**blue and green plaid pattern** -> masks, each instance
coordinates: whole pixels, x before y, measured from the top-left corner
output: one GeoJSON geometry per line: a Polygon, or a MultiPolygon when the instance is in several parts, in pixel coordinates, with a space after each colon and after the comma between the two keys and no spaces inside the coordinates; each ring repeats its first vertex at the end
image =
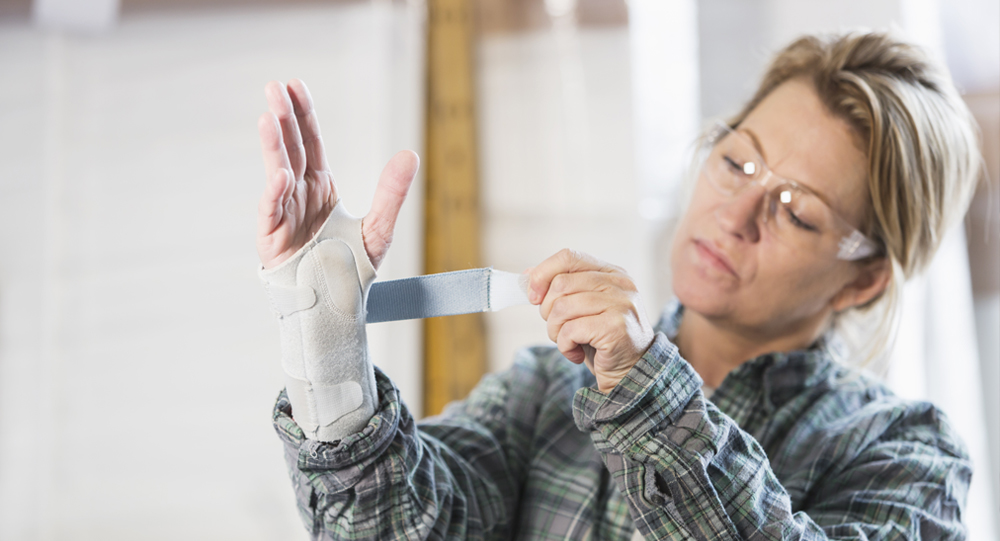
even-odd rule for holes
{"type": "Polygon", "coordinates": [[[675,304],[664,313],[653,346],[613,391],[601,394],[587,368],[567,362],[554,348],[523,349],[510,370],[486,376],[465,400],[451,404],[442,414],[416,424],[389,378],[376,369],[381,407],[363,431],[335,444],[307,440],[292,419],[287,396],[282,392],[274,409],[274,424],[285,446],[291,478],[303,520],[314,539],[630,539],[636,527],[648,539],[964,539],[961,516],[971,476],[970,459],[942,413],[930,404],[900,400],[876,382],[833,362],[825,340],[810,350],[760,356],[733,370],[708,401],[701,391],[702,381],[667,338],[674,335],[684,309],[675,304]]]}

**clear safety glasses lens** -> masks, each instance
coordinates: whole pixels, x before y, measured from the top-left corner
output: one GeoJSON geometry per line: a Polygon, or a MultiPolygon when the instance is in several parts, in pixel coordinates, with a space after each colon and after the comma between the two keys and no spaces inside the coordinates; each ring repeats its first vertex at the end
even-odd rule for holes
{"type": "Polygon", "coordinates": [[[753,144],[743,135],[720,123],[708,139],[703,166],[703,172],[712,186],[723,195],[736,196],[751,184],[758,184],[768,191],[761,206],[763,221],[776,238],[798,249],[814,252],[835,254],[838,259],[857,260],[877,254],[877,245],[833,211],[821,198],[806,187],[773,174],[763,161],[753,144]]]}

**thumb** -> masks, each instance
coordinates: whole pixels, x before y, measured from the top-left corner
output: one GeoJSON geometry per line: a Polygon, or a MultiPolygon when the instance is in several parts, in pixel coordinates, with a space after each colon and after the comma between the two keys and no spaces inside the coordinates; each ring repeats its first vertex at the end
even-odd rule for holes
{"type": "Polygon", "coordinates": [[[378,269],[391,244],[395,223],[401,207],[419,167],[419,158],[414,151],[405,150],[399,152],[390,159],[381,173],[369,213],[364,218],[362,224],[362,232],[367,253],[374,267],[378,269]]]}

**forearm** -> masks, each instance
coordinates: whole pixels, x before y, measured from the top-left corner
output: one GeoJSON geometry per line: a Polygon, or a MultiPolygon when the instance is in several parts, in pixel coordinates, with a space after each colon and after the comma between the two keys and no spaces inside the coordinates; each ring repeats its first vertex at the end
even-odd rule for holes
{"type": "Polygon", "coordinates": [[[884,415],[859,412],[856,418],[844,419],[843,429],[829,431],[815,430],[813,439],[799,442],[794,452],[796,472],[836,472],[811,474],[808,495],[793,501],[772,468],[771,460],[757,440],[714,406],[700,391],[701,380],[661,334],[647,354],[610,394],[584,388],[576,396],[574,411],[578,427],[588,431],[637,519],[636,526],[651,540],[682,533],[693,539],[828,539],[955,538],[961,536],[960,507],[962,476],[968,465],[961,456],[923,442],[943,441],[935,427],[918,425],[896,435],[892,430],[911,414],[893,409],[884,415]]]}
{"type": "Polygon", "coordinates": [[[575,397],[574,412],[577,426],[590,432],[592,439],[633,511],[637,528],[651,540],[682,533],[690,538],[740,539],[740,513],[756,514],[790,508],[787,497],[767,467],[767,457],[755,442],[736,427],[713,418],[700,391],[701,380],[677,354],[676,348],[660,333],[645,355],[616,387],[608,394],[584,388],[575,397]],[[718,472],[717,459],[748,475],[745,483],[761,485],[752,498],[744,498],[725,491],[742,491],[725,472],[718,472]],[[738,457],[728,455],[727,445],[741,447],[745,452],[738,457]],[[741,501],[745,504],[728,510],[722,501],[741,501]],[[751,441],[739,441],[741,434],[751,441]]]}
{"type": "MultiPolygon", "coordinates": [[[[300,512],[307,528],[316,538],[355,539],[370,538],[391,539],[408,538],[431,539],[491,539],[506,531],[512,512],[509,507],[517,492],[515,476],[511,474],[501,442],[491,435],[490,427],[459,416],[448,421],[466,432],[462,449],[448,445],[418,429],[392,382],[376,368],[379,409],[361,431],[333,444],[307,439],[290,415],[290,406],[283,392],[274,409],[274,425],[285,446],[288,465],[300,512]]],[[[502,398],[503,394],[492,388],[482,390],[502,398]]],[[[501,385],[493,380],[488,386],[501,385]]]]}

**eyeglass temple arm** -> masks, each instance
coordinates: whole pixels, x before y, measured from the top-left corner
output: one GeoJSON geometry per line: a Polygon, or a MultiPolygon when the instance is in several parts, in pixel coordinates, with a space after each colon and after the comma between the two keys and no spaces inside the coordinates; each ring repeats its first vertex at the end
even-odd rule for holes
{"type": "Polygon", "coordinates": [[[851,261],[865,258],[875,254],[877,250],[875,243],[863,235],[860,231],[854,230],[850,235],[842,238],[839,243],[838,259],[851,261]]]}

